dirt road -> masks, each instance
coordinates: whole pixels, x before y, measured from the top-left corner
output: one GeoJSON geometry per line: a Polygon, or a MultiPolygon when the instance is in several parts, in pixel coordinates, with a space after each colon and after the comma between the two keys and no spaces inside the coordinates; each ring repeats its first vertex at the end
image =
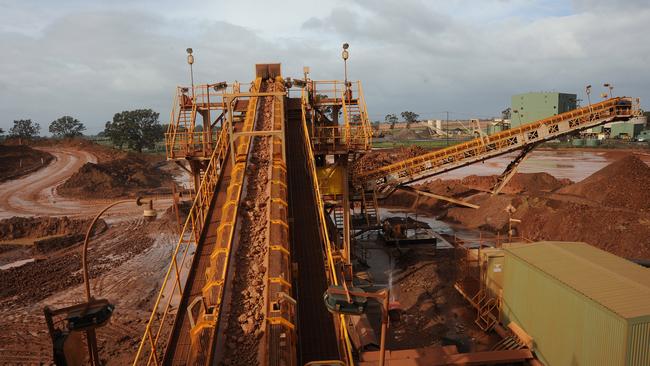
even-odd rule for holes
{"type": "Polygon", "coordinates": [[[47,166],[30,175],[0,184],[0,218],[6,218],[14,216],[39,216],[48,215],[52,216],[63,215],[75,216],[96,210],[97,204],[68,199],[56,195],[55,191],[56,187],[72,175],[83,165],[88,162],[97,162],[96,157],[90,153],[73,149],[44,147],[39,149],[54,155],[55,159],[47,166]]]}
{"type": "MultiPolygon", "coordinates": [[[[0,219],[16,216],[87,216],[95,214],[100,207],[115,200],[80,200],[61,196],[56,193],[56,187],[64,182],[88,162],[97,163],[97,157],[89,152],[72,148],[60,147],[39,147],[38,149],[45,151],[55,156],[54,160],[47,166],[27,176],[0,184],[0,219]]],[[[142,211],[134,205],[122,205],[104,216],[110,220],[110,216],[118,217],[126,213],[131,214],[142,211]]],[[[167,207],[172,200],[164,199],[159,201],[161,205],[156,208],[167,207]]]]}

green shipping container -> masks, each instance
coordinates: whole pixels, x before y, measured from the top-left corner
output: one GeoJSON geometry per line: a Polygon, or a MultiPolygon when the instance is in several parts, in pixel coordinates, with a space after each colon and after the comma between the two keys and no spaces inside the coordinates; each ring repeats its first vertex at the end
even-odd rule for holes
{"type": "Polygon", "coordinates": [[[650,365],[650,270],[584,243],[542,242],[541,243],[512,245],[505,249],[502,319],[505,325],[513,321],[525,330],[534,340],[534,350],[539,359],[548,366],[634,365],[643,366],[650,365]]]}

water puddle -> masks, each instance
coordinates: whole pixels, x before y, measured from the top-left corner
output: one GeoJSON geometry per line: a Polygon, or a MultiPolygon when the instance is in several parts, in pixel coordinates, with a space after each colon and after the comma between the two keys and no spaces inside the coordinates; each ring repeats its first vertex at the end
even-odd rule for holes
{"type": "Polygon", "coordinates": [[[32,263],[36,260],[34,258],[30,258],[28,259],[20,260],[16,261],[0,266],[0,270],[8,270],[8,269],[20,267],[28,263],[32,263]]]}

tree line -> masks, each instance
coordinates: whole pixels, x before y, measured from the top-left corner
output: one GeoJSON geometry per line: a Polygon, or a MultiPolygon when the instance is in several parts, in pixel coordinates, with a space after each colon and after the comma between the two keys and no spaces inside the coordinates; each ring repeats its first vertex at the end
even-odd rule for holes
{"type": "MultiPolygon", "coordinates": [[[[153,149],[156,143],[164,138],[164,126],[159,123],[159,113],[149,109],[136,109],[138,110],[125,111],[117,113],[113,116],[113,120],[105,123],[104,130],[97,135],[108,138],[116,147],[121,149],[125,147],[141,152],[144,148],[153,149]]],[[[48,129],[54,138],[70,138],[82,136],[86,128],[84,124],[72,116],[62,116],[49,124],[48,129]]],[[[12,138],[31,139],[40,136],[41,125],[29,119],[13,120],[13,126],[9,131],[8,136],[12,138]]],[[[0,128],[0,135],[4,134],[4,130],[0,128]]]]}
{"type": "MultiPolygon", "coordinates": [[[[405,111],[400,114],[403,119],[406,123],[406,128],[410,128],[412,123],[418,122],[419,115],[411,111],[405,111]]],[[[385,116],[384,122],[390,124],[390,129],[394,129],[397,122],[398,122],[398,118],[396,114],[389,114],[385,116]]]]}

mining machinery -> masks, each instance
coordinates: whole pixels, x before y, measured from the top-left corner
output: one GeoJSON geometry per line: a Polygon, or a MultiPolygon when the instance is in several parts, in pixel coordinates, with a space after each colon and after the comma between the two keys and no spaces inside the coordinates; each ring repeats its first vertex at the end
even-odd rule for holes
{"type": "Polygon", "coordinates": [[[353,233],[380,226],[378,200],[407,184],[516,150],[519,154],[501,176],[493,191],[497,193],[525,158],[539,143],[603,123],[631,118],[639,113],[638,99],[613,98],[489,136],[481,135],[473,140],[371,170],[352,169],[353,162],[371,150],[372,134],[361,81],[311,80],[308,72],[296,80],[283,77],[280,63],[255,65],[255,79],[249,84],[223,82],[177,88],[166,136],[167,158],[183,166],[194,179],[193,201],[135,356],[134,365],[200,365],[225,364],[298,365],[354,365],[361,351],[353,346],[350,314],[329,312],[323,297],[329,288],[345,289],[352,286],[353,233]]]}

